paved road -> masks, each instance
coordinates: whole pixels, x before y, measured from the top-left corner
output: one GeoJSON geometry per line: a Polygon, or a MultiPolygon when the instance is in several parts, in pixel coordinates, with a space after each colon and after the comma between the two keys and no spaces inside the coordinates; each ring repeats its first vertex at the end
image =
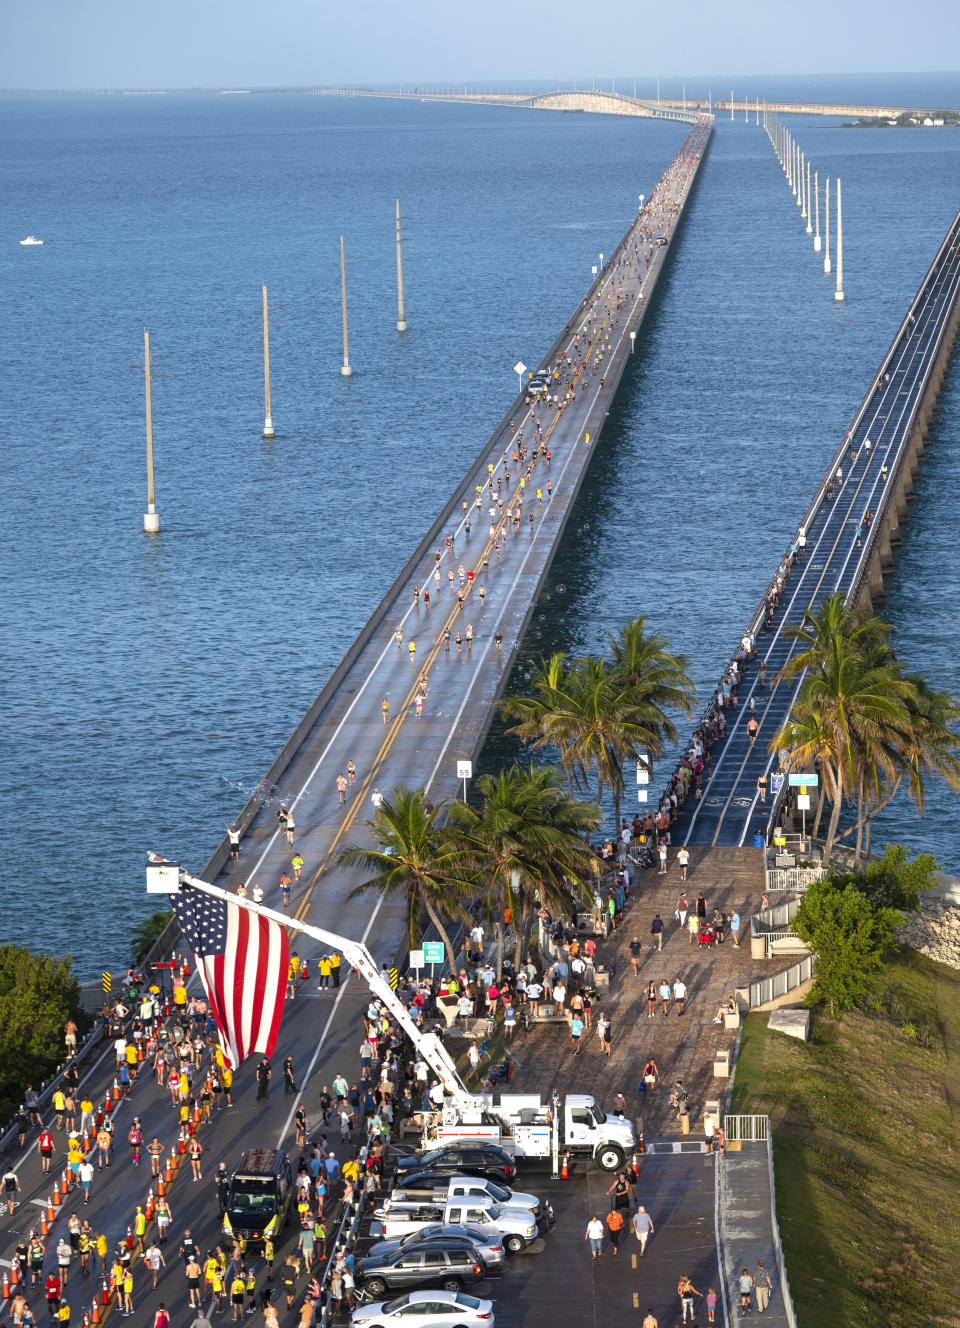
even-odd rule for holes
{"type": "Polygon", "coordinates": [[[814,609],[839,589],[854,603],[870,560],[870,540],[865,530],[858,545],[858,527],[867,508],[874,512],[873,533],[880,531],[885,507],[895,490],[898,470],[910,440],[914,415],[960,289],[960,213],[946,239],[846,436],[842,456],[829,467],[806,522],[807,552],[790,577],[772,630],[758,630],[756,658],[743,675],[737,712],[727,711],[727,740],[714,746],[712,776],[699,803],[690,798],[671,834],[675,842],[706,845],[744,845],[766,828],[771,803],[763,804],[756,786],[761,771],[770,779],[779,759],[768,752],[769,743],[785,720],[802,683],[802,677],[770,687],[769,682],[796,650],[796,643],[786,637],[787,626],[799,626],[807,609],[814,609]],[[756,744],[751,747],[747,732],[752,697],[760,726],[756,744]],[[760,687],[756,673],[761,659],[766,665],[768,684],[760,687]],[[824,497],[825,485],[833,477],[836,495],[830,501],[824,497]],[[859,455],[852,467],[848,454],[851,446],[859,455]]]}

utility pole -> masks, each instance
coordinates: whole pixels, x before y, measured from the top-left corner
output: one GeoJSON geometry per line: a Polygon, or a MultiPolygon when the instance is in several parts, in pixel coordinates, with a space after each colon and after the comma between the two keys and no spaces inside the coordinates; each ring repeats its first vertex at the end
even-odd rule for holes
{"type": "Polygon", "coordinates": [[[836,249],[837,261],[835,301],[842,302],[845,298],[843,287],[843,260],[842,237],[842,215],[841,182],[838,177],[836,184],[837,188],[837,228],[836,249]]]}
{"type": "Polygon", "coordinates": [[[821,240],[819,218],[819,195],[818,172],[814,171],[814,197],[815,203],[816,225],[814,243],[814,251],[818,253],[821,252],[822,245],[821,240]]]}
{"type": "Polygon", "coordinates": [[[399,199],[396,199],[396,254],[397,276],[398,308],[398,318],[396,326],[398,332],[405,332],[407,328],[404,300],[402,258],[401,227],[399,203],[399,199]]]}
{"type": "Polygon", "coordinates": [[[160,529],[160,517],[156,511],[153,448],[151,379],[150,347],[148,330],[144,328],[145,361],[144,365],[145,377],[145,399],[148,505],[147,511],[144,517],[144,531],[148,533],[157,533],[160,529]]]}
{"type": "Polygon", "coordinates": [[[271,413],[270,371],[269,350],[268,313],[268,301],[267,288],[265,283],[262,287],[264,370],[265,404],[265,420],[263,434],[264,439],[273,439],[275,435],[271,413]]]}
{"type": "Polygon", "coordinates": [[[344,242],[341,234],[340,241],[340,261],[342,317],[343,351],[343,361],[340,371],[341,375],[345,377],[351,376],[353,371],[349,362],[346,291],[345,275],[344,242]]]}
{"type": "Polygon", "coordinates": [[[825,246],[824,269],[824,274],[830,274],[832,269],[831,265],[830,250],[829,202],[830,196],[830,181],[828,176],[825,187],[825,246]]]}

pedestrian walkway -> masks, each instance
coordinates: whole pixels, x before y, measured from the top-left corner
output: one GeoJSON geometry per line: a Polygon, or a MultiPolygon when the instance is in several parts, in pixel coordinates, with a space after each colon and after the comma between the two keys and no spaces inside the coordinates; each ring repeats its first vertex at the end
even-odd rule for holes
{"type": "Polygon", "coordinates": [[[768,1142],[743,1142],[738,1151],[728,1149],[721,1184],[721,1226],[724,1267],[732,1312],[732,1323],[739,1325],[756,1320],[758,1304],[755,1291],[750,1298],[751,1310],[747,1316],[740,1311],[739,1281],[746,1267],[749,1275],[758,1281],[758,1262],[762,1261],[772,1283],[768,1307],[763,1313],[763,1322],[771,1328],[796,1328],[791,1305],[787,1305],[778,1268],[772,1194],[773,1175],[768,1142]]]}

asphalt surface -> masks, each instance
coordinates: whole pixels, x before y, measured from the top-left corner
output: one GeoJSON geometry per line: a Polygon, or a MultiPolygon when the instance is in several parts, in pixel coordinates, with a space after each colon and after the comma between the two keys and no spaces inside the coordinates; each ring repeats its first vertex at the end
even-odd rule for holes
{"type": "Polygon", "coordinates": [[[914,320],[905,319],[847,433],[843,457],[829,468],[818,491],[815,510],[806,523],[806,553],[789,578],[772,630],[758,629],[756,659],[744,670],[736,712],[727,711],[726,739],[714,745],[712,775],[698,804],[690,797],[672,831],[673,842],[695,845],[749,845],[754,834],[765,832],[772,799],[769,791],[764,805],[757,790],[758,775],[765,772],[771,789],[771,774],[779,768],[779,758],[768,751],[769,743],[784,722],[802,685],[803,675],[771,687],[771,680],[798,648],[786,635],[787,626],[800,626],[806,609],[814,610],[839,589],[854,603],[871,557],[871,536],[881,532],[887,503],[893,500],[898,472],[912,434],[914,417],[960,289],[960,214],[910,308],[914,320]],[[747,731],[752,696],[760,727],[755,745],[751,747],[747,731]],[[857,544],[857,529],[867,508],[874,512],[873,522],[857,544]],[[756,677],[761,659],[766,664],[767,684],[761,688],[756,677]],[[830,501],[824,497],[825,484],[833,477],[836,495],[830,501]],[[852,467],[848,453],[851,446],[859,455],[852,467]],[[839,464],[843,480],[834,478],[839,464]]]}

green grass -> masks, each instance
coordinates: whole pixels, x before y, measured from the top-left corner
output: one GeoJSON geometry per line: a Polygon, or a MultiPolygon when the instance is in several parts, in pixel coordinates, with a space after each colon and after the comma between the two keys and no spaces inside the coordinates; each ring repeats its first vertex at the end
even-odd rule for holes
{"type": "Polygon", "coordinates": [[[880,975],[862,1007],[834,1023],[823,1011],[814,1011],[809,1044],[768,1032],[766,1014],[745,1019],[733,1095],[733,1112],[770,1114],[773,1135],[777,1209],[789,1279],[800,1328],[923,1328],[936,1324],[960,1326],[960,1298],[957,1291],[957,1239],[960,1229],[960,973],[903,949],[880,975]]]}

